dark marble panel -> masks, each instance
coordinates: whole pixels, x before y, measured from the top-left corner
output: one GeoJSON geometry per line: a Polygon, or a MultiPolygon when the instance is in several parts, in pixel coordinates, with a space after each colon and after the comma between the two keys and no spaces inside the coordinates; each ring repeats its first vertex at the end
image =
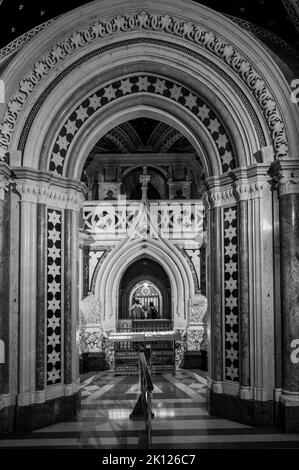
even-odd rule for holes
{"type": "Polygon", "coordinates": [[[213,415],[219,417],[236,421],[247,425],[256,426],[273,426],[274,422],[273,401],[269,401],[265,402],[249,400],[244,400],[237,396],[232,396],[224,394],[216,394],[212,391],[209,392],[209,412],[213,415]]]}
{"type": "Polygon", "coordinates": [[[44,390],[45,386],[45,325],[47,304],[46,293],[47,286],[46,285],[46,261],[47,239],[47,210],[45,204],[38,204],[37,209],[37,288],[36,311],[36,390],[44,390]]]}
{"type": "Polygon", "coordinates": [[[0,200],[0,339],[4,341],[5,347],[5,363],[0,365],[0,394],[7,394],[9,390],[9,313],[10,309],[9,304],[9,292],[10,288],[9,281],[9,266],[10,244],[9,232],[10,230],[9,203],[9,195],[6,195],[5,200],[0,200]]]}
{"type": "Polygon", "coordinates": [[[83,292],[82,294],[84,299],[88,294],[89,288],[89,284],[91,280],[89,278],[89,247],[83,247],[83,292]]]}
{"type": "Polygon", "coordinates": [[[0,438],[4,436],[6,434],[14,432],[15,414],[15,407],[13,406],[9,406],[11,407],[7,407],[0,410],[0,438]]]}
{"type": "Polygon", "coordinates": [[[205,371],[207,371],[207,352],[205,351],[186,351],[184,355],[184,368],[187,369],[197,369],[205,371]]]}
{"type": "Polygon", "coordinates": [[[291,361],[291,354],[294,350],[290,347],[292,341],[299,338],[299,252],[299,194],[287,194],[280,197],[280,232],[281,254],[281,299],[282,321],[282,341],[283,347],[282,362],[282,388],[289,391],[298,392],[299,376],[299,363],[296,364],[291,361]]]}
{"type": "Polygon", "coordinates": [[[105,357],[105,354],[101,352],[97,352],[99,353],[85,353],[81,356],[80,357],[80,373],[82,374],[87,373],[93,371],[100,371],[107,370],[109,369],[109,365],[105,357]]]}
{"type": "Polygon", "coordinates": [[[72,333],[72,258],[74,254],[72,248],[72,238],[74,235],[72,231],[73,227],[72,220],[72,211],[68,209],[65,210],[64,223],[64,381],[66,385],[72,383],[72,340],[73,342],[72,333]]]}
{"type": "Polygon", "coordinates": [[[291,433],[289,432],[299,433],[299,406],[286,407],[281,403],[279,403],[278,408],[278,423],[277,421],[278,426],[286,432],[291,433]]]}
{"type": "Polygon", "coordinates": [[[41,404],[37,404],[15,408],[15,425],[14,432],[19,433],[28,432],[60,422],[72,420],[76,420],[77,415],[80,410],[80,393],[75,394],[75,395],[67,397],[60,397],[41,404]]]}
{"type": "Polygon", "coordinates": [[[239,201],[238,220],[238,237],[239,241],[238,260],[238,267],[239,273],[238,277],[239,285],[239,307],[240,329],[240,358],[241,362],[240,371],[240,381],[242,386],[250,386],[250,332],[249,299],[249,264],[248,241],[248,201],[239,201]]]}
{"type": "Polygon", "coordinates": [[[211,288],[212,295],[211,302],[211,323],[213,327],[211,337],[212,361],[212,378],[220,382],[223,378],[223,337],[222,304],[222,261],[221,256],[222,250],[221,211],[221,207],[214,207],[211,212],[211,282],[212,283],[211,288]]]}

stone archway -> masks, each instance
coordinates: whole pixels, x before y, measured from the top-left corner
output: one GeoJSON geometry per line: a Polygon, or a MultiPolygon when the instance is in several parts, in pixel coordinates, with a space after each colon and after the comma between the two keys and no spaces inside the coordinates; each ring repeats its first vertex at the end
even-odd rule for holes
{"type": "MultiPolygon", "coordinates": [[[[61,409],[61,414],[49,413],[51,420],[63,419],[70,409],[75,412],[78,387],[78,373],[76,339],[78,304],[77,288],[78,272],[78,212],[84,199],[84,186],[80,181],[80,174],[86,157],[95,140],[116,125],[132,116],[149,116],[172,125],[192,142],[203,164],[207,178],[205,200],[208,214],[209,240],[208,246],[210,359],[209,377],[211,412],[254,424],[273,422],[273,399],[280,411],[280,421],[287,429],[292,428],[294,412],[298,417],[298,368],[290,362],[291,340],[299,333],[295,322],[289,321],[290,311],[296,316],[295,283],[288,283],[288,262],[296,245],[296,231],[291,216],[298,206],[298,110],[291,104],[289,86],[281,71],[267,51],[251,36],[220,14],[193,2],[149,1],[145,10],[140,0],[131,0],[125,4],[105,1],[101,3],[101,19],[95,20],[98,15],[97,2],[93,2],[55,20],[28,43],[5,68],[2,78],[6,85],[8,103],[0,112],[1,216],[11,221],[3,225],[3,240],[10,240],[11,258],[4,256],[1,272],[2,279],[8,271],[14,280],[4,297],[4,306],[0,314],[6,354],[10,359],[1,369],[1,394],[4,413],[15,409],[17,427],[22,428],[23,417],[30,413],[33,427],[38,427],[40,411],[45,405],[50,410],[61,409]],[[279,247],[278,224],[282,232],[281,281],[274,262],[272,237],[279,247]],[[274,339],[282,336],[278,320],[281,313],[285,341],[280,350],[274,352],[274,339]],[[268,171],[272,163],[272,177],[279,188],[279,202],[270,190],[268,171]],[[280,298],[273,295],[275,282],[279,282],[280,298]],[[279,204],[283,210],[280,220],[277,213],[279,204]],[[17,331],[17,341],[12,336],[12,331],[17,331]],[[19,342],[19,358],[15,346],[19,342]],[[286,230],[291,223],[291,233],[286,230]]],[[[190,281],[180,272],[182,287],[190,281]]],[[[6,418],[7,426],[12,428],[12,418],[6,418]]]]}

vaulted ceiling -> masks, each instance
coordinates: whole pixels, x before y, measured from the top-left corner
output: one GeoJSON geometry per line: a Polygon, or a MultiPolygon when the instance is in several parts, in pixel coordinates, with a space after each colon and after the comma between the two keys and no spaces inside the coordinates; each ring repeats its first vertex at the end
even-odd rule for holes
{"type": "Polygon", "coordinates": [[[98,142],[94,148],[92,153],[121,153],[125,154],[142,152],[151,153],[194,153],[195,151],[191,145],[183,135],[177,130],[164,123],[148,118],[139,118],[124,123],[116,127],[110,131],[102,138],[98,142]]]}

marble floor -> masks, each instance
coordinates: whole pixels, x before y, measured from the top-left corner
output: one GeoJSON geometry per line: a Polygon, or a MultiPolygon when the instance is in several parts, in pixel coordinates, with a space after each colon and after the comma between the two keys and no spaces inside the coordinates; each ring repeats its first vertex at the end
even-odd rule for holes
{"type": "MultiPolygon", "coordinates": [[[[175,375],[167,374],[152,376],[155,386],[153,396],[153,409],[155,416],[152,423],[152,447],[166,449],[170,448],[217,449],[292,448],[299,449],[299,434],[284,434],[276,429],[262,429],[215,417],[209,415],[206,404],[206,379],[200,371],[178,370],[175,375]]],[[[60,423],[23,435],[0,440],[0,448],[33,448],[52,449],[56,448],[99,449],[137,449],[144,426],[143,421],[133,421],[128,418],[133,408],[139,393],[138,376],[115,376],[110,370],[82,377],[81,388],[82,404],[77,421],[60,423]]]]}

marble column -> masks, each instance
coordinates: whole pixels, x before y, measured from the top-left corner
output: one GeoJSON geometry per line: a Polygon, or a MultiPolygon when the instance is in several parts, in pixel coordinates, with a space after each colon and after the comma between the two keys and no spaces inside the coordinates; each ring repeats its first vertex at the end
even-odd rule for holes
{"type": "Polygon", "coordinates": [[[19,326],[20,330],[19,361],[19,384],[18,405],[22,406],[29,405],[35,402],[36,361],[36,315],[37,273],[36,269],[37,257],[37,211],[36,182],[26,181],[17,181],[17,190],[21,196],[20,205],[21,218],[20,223],[20,229],[21,233],[20,240],[20,316],[19,326]]]}
{"type": "Polygon", "coordinates": [[[64,215],[64,381],[66,385],[72,383],[72,370],[71,366],[72,362],[72,305],[72,259],[75,254],[73,251],[72,237],[73,233],[72,220],[72,212],[70,209],[66,209],[64,215]]]}
{"type": "Polygon", "coordinates": [[[212,363],[211,378],[217,382],[222,382],[223,378],[223,342],[222,297],[222,250],[221,207],[212,207],[210,221],[211,221],[210,252],[211,280],[211,294],[212,292],[210,309],[211,315],[211,324],[213,328],[211,332],[211,343],[212,363]]]}
{"type": "Polygon", "coordinates": [[[91,286],[90,285],[91,279],[89,279],[89,246],[84,246],[83,249],[83,287],[82,294],[83,294],[82,298],[85,298],[88,294],[89,290],[91,286]]]}
{"type": "Polygon", "coordinates": [[[240,383],[241,387],[250,387],[250,322],[249,299],[249,257],[248,234],[248,200],[239,200],[238,207],[238,239],[239,243],[238,254],[238,268],[239,274],[238,278],[239,284],[239,305],[240,349],[240,383]]]}
{"type": "Polygon", "coordinates": [[[280,223],[281,257],[282,304],[282,313],[283,323],[282,327],[283,337],[283,389],[287,391],[299,393],[299,363],[296,364],[291,358],[293,340],[299,339],[299,192],[296,194],[284,194],[280,196],[280,223]]]}
{"type": "Polygon", "coordinates": [[[36,307],[36,390],[41,391],[45,389],[45,378],[46,374],[45,369],[46,354],[45,349],[45,330],[46,326],[45,324],[47,304],[46,295],[47,288],[46,279],[46,265],[47,243],[47,209],[45,204],[38,204],[37,207],[37,284],[36,307]]]}
{"type": "Polygon", "coordinates": [[[65,385],[73,384],[78,378],[78,364],[79,364],[77,339],[78,335],[79,315],[79,235],[78,237],[79,228],[78,211],[67,208],[64,212],[64,381],[65,385]]]}
{"type": "Polygon", "coordinates": [[[282,393],[280,399],[281,410],[280,423],[286,431],[294,431],[299,432],[299,162],[288,160],[275,163],[270,169],[270,173],[278,190],[279,196],[280,245],[281,275],[281,303],[282,337],[282,393]]]}
{"type": "Polygon", "coordinates": [[[1,164],[0,169],[0,339],[2,343],[2,349],[3,357],[0,357],[0,396],[8,396],[9,390],[9,309],[9,292],[10,288],[9,281],[9,232],[10,228],[9,207],[9,194],[7,190],[9,184],[10,168],[5,164],[1,164]]]}

